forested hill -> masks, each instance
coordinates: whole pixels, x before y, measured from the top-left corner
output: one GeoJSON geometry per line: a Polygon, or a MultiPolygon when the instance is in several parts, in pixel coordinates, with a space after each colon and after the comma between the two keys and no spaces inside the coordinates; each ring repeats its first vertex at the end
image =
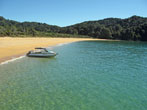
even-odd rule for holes
{"type": "Polygon", "coordinates": [[[130,40],[138,40],[147,41],[147,18],[145,18],[137,16],[132,16],[132,17],[125,19],[112,18],[108,18],[103,20],[93,21],[89,21],[74,25],[63,28],[63,30],[62,32],[74,34],[78,34],[91,36],[95,38],[100,38],[113,39],[130,40]]]}
{"type": "Polygon", "coordinates": [[[29,22],[19,22],[11,20],[8,20],[0,16],[0,36],[46,36],[51,35],[48,33],[58,33],[60,31],[60,27],[46,24],[45,23],[29,22]]]}
{"type": "Polygon", "coordinates": [[[132,16],[132,17],[124,19],[114,18],[109,18],[101,20],[95,21],[88,21],[81,23],[65,27],[54,26],[43,23],[31,22],[22,22],[22,23],[10,20],[8,20],[2,17],[0,17],[0,36],[30,36],[28,35],[35,36],[48,36],[52,35],[56,37],[56,36],[65,35],[69,35],[71,34],[75,36],[78,35],[83,35],[96,38],[114,39],[129,40],[136,40],[147,41],[147,18],[136,16],[132,16]]]}

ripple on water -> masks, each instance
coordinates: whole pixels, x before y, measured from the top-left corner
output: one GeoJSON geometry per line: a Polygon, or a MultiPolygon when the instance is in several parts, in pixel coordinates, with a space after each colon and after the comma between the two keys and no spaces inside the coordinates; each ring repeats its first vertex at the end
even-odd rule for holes
{"type": "Polygon", "coordinates": [[[87,41],[85,42],[78,42],[60,46],[52,47],[59,55],[54,58],[49,59],[39,58],[33,58],[23,57],[22,59],[14,61],[5,65],[0,65],[0,109],[5,110],[15,109],[24,110],[30,110],[28,109],[37,110],[47,109],[56,110],[116,110],[147,110],[147,70],[146,66],[147,58],[146,53],[147,47],[147,43],[137,42],[126,42],[122,41],[118,42],[95,41],[87,41]]]}

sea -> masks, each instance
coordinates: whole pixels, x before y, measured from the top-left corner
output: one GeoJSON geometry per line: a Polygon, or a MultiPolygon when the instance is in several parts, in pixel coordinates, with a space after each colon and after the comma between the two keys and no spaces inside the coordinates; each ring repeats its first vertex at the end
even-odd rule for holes
{"type": "Polygon", "coordinates": [[[56,57],[52,58],[31,58],[24,56],[5,62],[0,64],[0,110],[147,110],[147,42],[120,41],[83,41],[81,42],[77,42],[66,44],[60,44],[56,46],[47,48],[59,53],[56,57]]]}

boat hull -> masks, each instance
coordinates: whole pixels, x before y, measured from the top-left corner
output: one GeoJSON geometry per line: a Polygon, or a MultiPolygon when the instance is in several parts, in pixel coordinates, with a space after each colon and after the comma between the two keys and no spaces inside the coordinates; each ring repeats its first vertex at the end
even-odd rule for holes
{"type": "Polygon", "coordinates": [[[27,56],[30,57],[42,57],[47,58],[56,56],[58,54],[38,54],[28,53],[27,56]]]}

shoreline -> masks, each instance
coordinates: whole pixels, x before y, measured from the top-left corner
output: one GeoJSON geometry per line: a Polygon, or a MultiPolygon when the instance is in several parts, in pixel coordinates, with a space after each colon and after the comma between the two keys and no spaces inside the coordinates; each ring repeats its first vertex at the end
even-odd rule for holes
{"type": "Polygon", "coordinates": [[[74,42],[87,41],[112,41],[114,40],[102,39],[85,38],[41,38],[43,37],[39,38],[40,37],[34,38],[31,37],[27,38],[18,38],[6,37],[4,38],[0,38],[0,53],[3,53],[0,56],[0,65],[3,64],[5,64],[5,62],[8,62],[14,59],[17,59],[18,57],[25,56],[26,53],[31,50],[35,48],[36,47],[48,47],[61,45],[70,43],[74,42]]]}
{"type": "MultiPolygon", "coordinates": [[[[0,65],[6,64],[10,62],[12,62],[21,58],[27,57],[25,52],[24,54],[23,52],[23,54],[16,55],[8,57],[2,58],[0,58],[0,65]]],[[[72,42],[68,43],[62,43],[52,46],[44,47],[47,48],[58,46],[61,46],[67,44],[74,43],[72,42]]],[[[78,41],[77,40],[77,42],[78,42],[78,41]]]]}

